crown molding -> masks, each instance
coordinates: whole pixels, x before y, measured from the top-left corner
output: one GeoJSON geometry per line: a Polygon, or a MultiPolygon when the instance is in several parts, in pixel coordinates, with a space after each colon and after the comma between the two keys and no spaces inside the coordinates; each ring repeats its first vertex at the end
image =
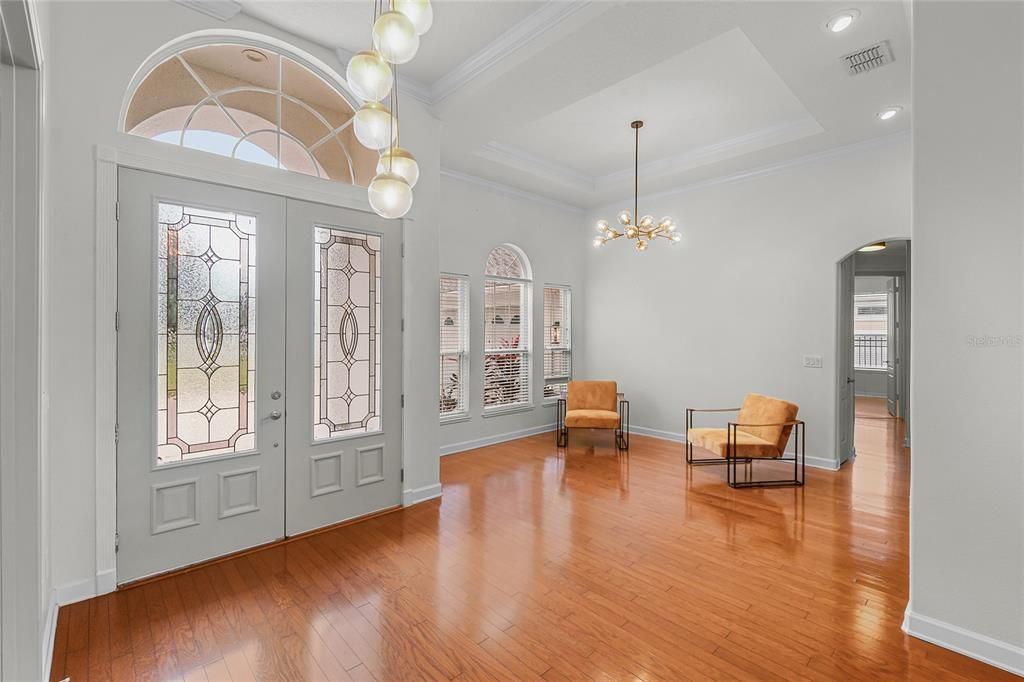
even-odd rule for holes
{"type": "MultiPolygon", "coordinates": [[[[812,117],[808,115],[798,119],[790,120],[684,152],[677,155],[649,162],[639,166],[639,172],[645,177],[658,177],[674,172],[691,169],[711,160],[716,156],[732,153],[733,156],[762,150],[768,147],[786,143],[823,132],[821,125],[812,117]]],[[[634,171],[630,169],[624,169],[595,178],[595,186],[603,188],[623,183],[632,178],[634,171]]]]}
{"type": "Polygon", "coordinates": [[[584,213],[584,209],[579,206],[570,204],[494,181],[448,168],[442,167],[440,171],[441,176],[476,185],[505,195],[555,207],[564,210],[579,214],[584,213]]]}
{"type": "MultiPolygon", "coordinates": [[[[403,94],[407,94],[413,98],[429,106],[434,104],[430,92],[430,88],[419,80],[402,75],[399,85],[403,94]]],[[[355,52],[339,47],[334,48],[336,57],[342,68],[343,73],[346,69],[349,61],[355,52]]]]}
{"type": "Polygon", "coordinates": [[[586,174],[527,152],[519,148],[493,141],[486,144],[473,154],[479,157],[544,178],[568,187],[582,191],[591,192],[595,190],[594,178],[586,174]]]}
{"type": "Polygon", "coordinates": [[[432,103],[438,103],[511,54],[549,31],[566,19],[590,4],[590,0],[548,0],[545,4],[511,27],[485,47],[461,63],[432,85],[430,92],[432,103]]]}
{"type": "MultiPolygon", "coordinates": [[[[652,200],[712,187],[741,181],[765,175],[769,175],[792,168],[843,155],[899,143],[911,139],[910,129],[815,152],[783,161],[706,179],[664,190],[639,196],[639,200],[652,200]]],[[[632,197],[604,203],[594,209],[620,204],[625,201],[631,201],[632,197]]]]}
{"type": "Polygon", "coordinates": [[[211,17],[215,18],[221,21],[226,21],[234,17],[242,11],[242,5],[234,0],[173,0],[178,4],[211,17]]]}
{"type": "MultiPolygon", "coordinates": [[[[757,151],[775,145],[791,142],[824,131],[813,117],[805,116],[714,143],[673,156],[641,164],[638,171],[646,178],[657,178],[672,173],[691,169],[711,160],[716,156],[731,153],[735,155],[757,151]]],[[[477,156],[507,167],[537,175],[553,182],[581,191],[592,192],[622,185],[634,176],[634,169],[628,168],[601,176],[591,176],[564,165],[535,155],[512,145],[491,141],[475,152],[477,156]]]]}

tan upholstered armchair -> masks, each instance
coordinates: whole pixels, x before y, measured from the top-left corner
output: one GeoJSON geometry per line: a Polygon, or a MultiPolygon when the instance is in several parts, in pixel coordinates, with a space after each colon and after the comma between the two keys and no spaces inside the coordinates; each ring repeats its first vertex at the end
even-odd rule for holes
{"type": "Polygon", "coordinates": [[[805,445],[804,422],[797,419],[798,408],[796,404],[776,398],[753,393],[746,395],[741,408],[707,409],[686,409],[686,460],[689,465],[727,464],[727,480],[730,487],[802,486],[805,478],[805,445]],[[793,478],[757,481],[751,479],[750,474],[745,481],[738,481],[738,463],[742,461],[751,467],[754,460],[770,460],[794,463],[793,478]],[[728,423],[727,428],[693,428],[694,413],[718,413],[739,411],[736,421],[728,423]],[[712,452],[715,457],[694,459],[694,446],[712,452]],[[793,459],[785,458],[785,447],[793,434],[793,459]]]}
{"type": "Polygon", "coordinates": [[[578,428],[614,429],[616,445],[619,450],[629,450],[629,404],[617,390],[617,384],[613,381],[569,381],[566,397],[558,399],[557,409],[556,442],[558,447],[568,446],[568,428],[578,428]]]}

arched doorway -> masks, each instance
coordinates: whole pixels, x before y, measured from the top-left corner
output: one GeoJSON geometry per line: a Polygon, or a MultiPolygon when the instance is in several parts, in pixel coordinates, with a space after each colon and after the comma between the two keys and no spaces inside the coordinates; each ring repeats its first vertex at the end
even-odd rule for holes
{"type": "Polygon", "coordinates": [[[910,302],[910,241],[905,239],[884,239],[864,244],[845,256],[838,264],[837,307],[836,418],[836,447],[840,464],[855,457],[858,417],[863,419],[902,420],[891,430],[900,434],[900,447],[909,446],[909,363],[911,319],[910,302]]]}

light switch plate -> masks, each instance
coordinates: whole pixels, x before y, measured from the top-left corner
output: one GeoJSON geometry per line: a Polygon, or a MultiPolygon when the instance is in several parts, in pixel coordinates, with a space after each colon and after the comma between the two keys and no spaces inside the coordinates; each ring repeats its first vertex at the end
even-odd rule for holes
{"type": "Polygon", "coordinates": [[[822,356],[812,355],[803,355],[803,367],[808,368],[817,368],[819,369],[823,367],[823,360],[822,356]]]}

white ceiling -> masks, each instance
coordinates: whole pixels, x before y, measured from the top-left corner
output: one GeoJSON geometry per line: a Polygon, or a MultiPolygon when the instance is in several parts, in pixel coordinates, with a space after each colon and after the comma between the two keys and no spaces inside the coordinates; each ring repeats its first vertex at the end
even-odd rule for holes
{"type": "MultiPolygon", "coordinates": [[[[633,134],[628,122],[638,118],[647,122],[640,135],[640,193],[658,191],[749,170],[907,130],[910,123],[910,43],[905,4],[897,2],[570,2],[523,2],[434,0],[435,20],[416,58],[403,71],[415,77],[442,122],[442,163],[445,168],[581,207],[602,205],[632,194],[633,134]],[[865,75],[847,76],[840,57],[881,40],[890,40],[895,61],[865,75]],[[832,35],[822,28],[829,16],[853,6],[862,14],[848,31],[832,35]],[[905,110],[892,121],[882,122],[874,114],[893,103],[905,110]]],[[[371,3],[242,0],[244,11],[325,46],[353,51],[365,48],[371,3]]]]}
{"type": "MultiPolygon", "coordinates": [[[[520,21],[544,4],[543,0],[514,0],[491,2],[459,0],[432,0],[434,23],[429,32],[422,37],[420,49],[415,59],[398,68],[402,74],[427,84],[434,83],[451,70],[490,43],[510,26],[520,21]]],[[[304,0],[240,0],[245,13],[323,46],[354,52],[369,48],[374,3],[363,0],[308,1],[304,0]]]]}

